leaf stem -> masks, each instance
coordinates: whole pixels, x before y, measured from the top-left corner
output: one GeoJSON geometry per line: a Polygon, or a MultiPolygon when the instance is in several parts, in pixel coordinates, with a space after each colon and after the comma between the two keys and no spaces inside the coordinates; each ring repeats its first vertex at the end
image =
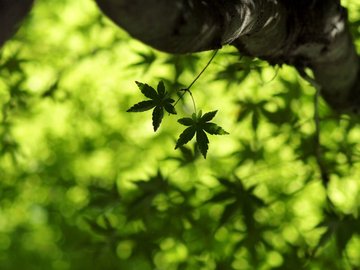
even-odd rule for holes
{"type": "Polygon", "coordinates": [[[196,104],[192,93],[189,89],[188,91],[192,100],[193,105],[195,114],[197,114],[196,104]]]}
{"type": "Polygon", "coordinates": [[[187,88],[187,90],[191,90],[190,89],[201,76],[211,63],[217,54],[219,50],[218,48],[216,51],[215,49],[215,51],[210,59],[206,65],[197,76],[193,81],[187,88]]]}
{"type": "Polygon", "coordinates": [[[196,104],[194,98],[190,89],[201,76],[204,72],[209,66],[217,54],[219,50],[218,48],[213,54],[210,59],[205,66],[201,71],[191,83],[187,88],[181,89],[179,90],[183,92],[176,101],[174,105],[174,107],[177,105],[179,101],[183,98],[187,91],[190,94],[192,101],[194,109],[194,112],[197,113],[196,104]]]}

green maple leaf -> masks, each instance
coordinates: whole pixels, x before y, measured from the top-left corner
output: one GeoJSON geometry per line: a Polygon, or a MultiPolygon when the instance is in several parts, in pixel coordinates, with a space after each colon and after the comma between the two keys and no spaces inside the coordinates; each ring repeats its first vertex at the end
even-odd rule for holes
{"type": "Polygon", "coordinates": [[[171,104],[175,101],[167,96],[168,94],[162,81],[160,81],[157,87],[157,90],[147,84],[142,83],[136,81],[137,86],[145,97],[150,99],[139,102],[126,111],[129,112],[142,112],[147,111],[153,109],[152,118],[152,123],[155,132],[159,127],[164,116],[164,110],[171,114],[176,114],[175,107],[171,104]]]}
{"type": "Polygon", "coordinates": [[[203,116],[201,110],[197,116],[194,112],[191,117],[186,118],[182,118],[177,121],[184,126],[188,126],[180,135],[177,141],[175,148],[176,149],[186,144],[196,135],[196,140],[199,149],[202,155],[206,158],[208,147],[209,141],[206,133],[213,135],[223,135],[230,134],[216,124],[208,121],[211,121],[216,115],[217,111],[207,112],[203,116]]]}

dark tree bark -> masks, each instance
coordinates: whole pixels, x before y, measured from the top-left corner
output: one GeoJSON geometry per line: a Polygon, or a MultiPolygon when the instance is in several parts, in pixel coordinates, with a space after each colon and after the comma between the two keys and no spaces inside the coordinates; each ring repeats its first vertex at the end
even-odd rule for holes
{"type": "MultiPolygon", "coordinates": [[[[241,54],[263,59],[274,65],[288,64],[300,70],[310,68],[313,72],[317,83],[321,88],[321,94],[331,107],[340,112],[360,111],[360,93],[359,58],[356,53],[347,23],[347,12],[340,4],[340,0],[95,0],[104,13],[135,38],[159,50],[176,54],[190,53],[220,48],[229,44],[235,46],[241,54]]],[[[33,0],[0,0],[0,46],[14,34],[22,18],[30,11],[33,0]]]]}
{"type": "Polygon", "coordinates": [[[1,20],[0,29],[0,46],[2,46],[6,40],[8,40],[16,31],[20,25],[20,23],[30,10],[34,0],[0,0],[0,22],[1,20]]]}
{"type": "Polygon", "coordinates": [[[216,49],[228,44],[235,46],[241,54],[263,59],[274,65],[288,64],[300,69],[309,68],[313,71],[317,84],[321,86],[321,94],[331,107],[340,112],[346,112],[357,111],[360,106],[360,100],[359,59],[356,53],[347,23],[347,13],[338,0],[182,0],[95,0],[103,12],[135,38],[159,50],[176,54],[188,53],[216,49]]]}

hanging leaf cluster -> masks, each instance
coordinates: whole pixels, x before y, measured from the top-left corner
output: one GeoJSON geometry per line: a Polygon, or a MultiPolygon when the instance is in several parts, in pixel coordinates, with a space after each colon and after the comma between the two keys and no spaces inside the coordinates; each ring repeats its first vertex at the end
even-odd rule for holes
{"type": "Polygon", "coordinates": [[[145,100],[138,103],[131,107],[127,112],[142,112],[147,111],[153,109],[152,118],[152,123],[155,132],[158,129],[161,123],[164,116],[164,110],[171,114],[177,114],[173,105],[174,100],[168,97],[168,93],[165,90],[164,82],[160,81],[158,85],[156,90],[152,87],[146,84],[140,82],[136,82],[137,86],[145,97],[149,98],[149,100],[145,100]]]}
{"type": "MultiPolygon", "coordinates": [[[[192,140],[193,137],[196,136],[196,142],[199,150],[205,159],[206,157],[209,146],[209,141],[206,133],[213,135],[223,135],[230,134],[221,127],[214,123],[210,122],[216,115],[217,111],[213,111],[206,113],[203,116],[201,109],[198,114],[194,113],[189,117],[182,118],[178,120],[179,123],[187,127],[180,135],[176,144],[175,149],[180,148],[192,140]]],[[[164,110],[171,114],[177,114],[174,105],[173,106],[174,101],[169,95],[165,88],[163,81],[160,81],[157,87],[157,90],[147,84],[135,81],[143,95],[150,99],[139,102],[126,111],[129,112],[144,112],[153,109],[152,120],[154,131],[157,131],[161,123],[164,116],[164,110]]],[[[188,88],[187,92],[191,91],[188,88]]]]}
{"type": "Polygon", "coordinates": [[[196,134],[196,141],[198,145],[200,151],[202,155],[206,158],[208,147],[209,142],[208,138],[206,134],[207,133],[211,135],[225,135],[229,133],[215,123],[210,122],[216,115],[217,111],[208,112],[203,115],[201,110],[198,114],[193,113],[191,118],[182,118],[178,120],[179,123],[187,127],[180,135],[175,147],[175,149],[184,145],[190,141],[196,134]]]}

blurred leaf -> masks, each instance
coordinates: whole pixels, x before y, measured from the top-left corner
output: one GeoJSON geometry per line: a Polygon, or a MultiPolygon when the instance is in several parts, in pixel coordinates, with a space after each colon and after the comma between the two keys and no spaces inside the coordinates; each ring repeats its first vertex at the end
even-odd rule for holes
{"type": "Polygon", "coordinates": [[[224,210],[219,221],[218,227],[220,228],[221,227],[225,225],[236,213],[237,211],[238,213],[239,207],[238,202],[234,201],[236,202],[231,203],[226,205],[224,210]]]}
{"type": "Polygon", "coordinates": [[[121,197],[117,189],[117,185],[115,183],[111,188],[111,189],[104,188],[94,185],[88,187],[90,195],[90,199],[89,206],[96,208],[100,208],[103,209],[109,207],[114,207],[119,205],[121,201],[121,197]]]}
{"type": "Polygon", "coordinates": [[[85,218],[85,220],[90,227],[92,231],[100,235],[107,237],[111,236],[114,232],[113,228],[109,227],[105,227],[101,226],[95,221],[89,218],[85,218]]]}
{"type": "Polygon", "coordinates": [[[254,110],[254,111],[252,115],[252,128],[255,132],[257,130],[259,123],[259,114],[258,110],[254,110]]]}
{"type": "Polygon", "coordinates": [[[170,156],[165,159],[168,160],[174,160],[179,162],[180,167],[186,166],[192,164],[198,159],[200,155],[197,144],[195,142],[193,149],[193,151],[191,148],[184,146],[180,146],[179,148],[181,155],[180,157],[176,157],[170,156]]]}
{"type": "Polygon", "coordinates": [[[254,145],[254,144],[248,141],[244,140],[239,140],[240,145],[239,149],[232,153],[232,156],[236,157],[236,166],[238,167],[242,165],[246,162],[248,161],[256,163],[258,161],[264,160],[264,156],[266,151],[262,145],[258,143],[258,144],[254,145]]]}
{"type": "Polygon", "coordinates": [[[157,58],[156,54],[151,50],[150,50],[146,52],[142,52],[140,51],[136,52],[140,59],[139,61],[129,65],[130,68],[135,67],[139,67],[143,69],[143,73],[145,73],[149,70],[156,60],[157,58]]]}
{"type": "MultiPolygon", "coordinates": [[[[235,84],[239,84],[246,79],[249,74],[253,71],[260,73],[261,72],[260,61],[252,59],[252,58],[241,56],[239,60],[232,60],[234,61],[228,63],[221,71],[217,72],[216,76],[215,76],[214,80],[218,80],[225,81],[227,84],[228,89],[231,86],[235,84]]],[[[239,58],[239,56],[235,54],[235,58],[239,58]]],[[[230,55],[231,57],[231,54],[227,54],[230,55]]]]}
{"type": "Polygon", "coordinates": [[[355,218],[351,215],[340,216],[332,211],[327,211],[324,221],[321,222],[317,227],[325,227],[326,229],[325,233],[321,237],[318,243],[313,252],[314,255],[317,250],[325,245],[331,238],[333,236],[335,237],[337,250],[340,255],[343,253],[348,243],[354,234],[360,234],[360,220],[357,218],[355,218]]]}
{"type": "Polygon", "coordinates": [[[177,81],[180,76],[187,70],[191,72],[191,73],[195,73],[196,71],[196,67],[197,63],[200,59],[199,55],[193,54],[188,54],[186,55],[170,55],[165,59],[164,63],[170,65],[175,68],[174,69],[174,81],[177,81]]]}
{"type": "Polygon", "coordinates": [[[18,73],[23,74],[22,65],[25,63],[29,62],[29,60],[24,58],[21,56],[20,55],[21,51],[19,50],[10,56],[6,58],[5,57],[3,62],[2,60],[0,63],[0,72],[6,71],[7,73],[11,74],[18,73]]]}
{"type": "Polygon", "coordinates": [[[260,207],[264,207],[265,205],[264,201],[253,194],[255,188],[254,186],[247,189],[243,186],[242,180],[234,176],[234,179],[230,179],[222,177],[216,178],[219,182],[225,189],[225,190],[215,194],[209,199],[205,203],[225,203],[230,200],[232,201],[225,206],[225,207],[222,215],[219,222],[218,227],[219,228],[223,226],[236,214],[241,213],[246,225],[249,230],[256,223],[253,216],[256,209],[260,207]]]}

